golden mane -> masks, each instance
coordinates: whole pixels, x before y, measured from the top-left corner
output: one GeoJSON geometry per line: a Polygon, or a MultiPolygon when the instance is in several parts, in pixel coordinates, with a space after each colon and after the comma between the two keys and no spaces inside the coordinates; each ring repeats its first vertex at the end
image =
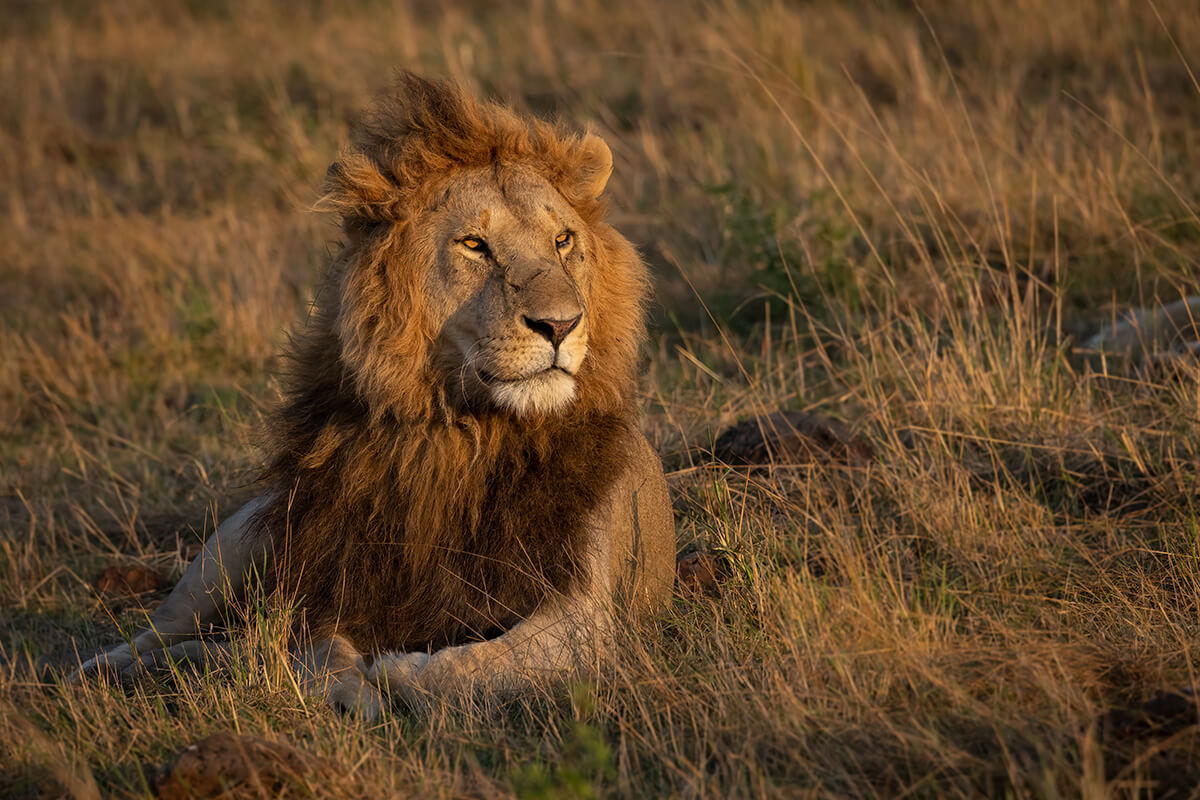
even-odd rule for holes
{"type": "Polygon", "coordinates": [[[569,591],[580,579],[588,520],[622,472],[635,426],[633,401],[648,282],[645,267],[629,242],[604,222],[604,203],[588,191],[603,168],[587,139],[493,103],[477,102],[456,87],[405,73],[362,119],[350,148],[329,168],[318,207],[338,212],[347,238],[323,280],[313,312],[288,344],[283,402],[272,416],[264,481],[275,495],[257,521],[282,556],[274,580],[299,599],[307,626],[323,635],[335,629],[363,647],[418,648],[452,644],[503,629],[531,612],[549,593],[569,591]],[[430,351],[437,333],[428,315],[423,279],[429,256],[421,250],[420,212],[437,202],[447,178],[466,168],[517,165],[535,168],[576,210],[596,242],[596,269],[586,306],[590,315],[589,349],[578,375],[577,399],[564,414],[526,418],[496,411],[468,412],[451,405],[430,351]]]}

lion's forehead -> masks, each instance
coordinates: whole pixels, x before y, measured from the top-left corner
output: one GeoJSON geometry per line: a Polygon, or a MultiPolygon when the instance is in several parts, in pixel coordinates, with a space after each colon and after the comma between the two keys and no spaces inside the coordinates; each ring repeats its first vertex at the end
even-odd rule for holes
{"type": "Polygon", "coordinates": [[[543,177],[532,170],[516,168],[503,169],[479,168],[464,172],[452,178],[445,194],[444,210],[451,225],[479,227],[479,234],[501,234],[507,231],[557,231],[565,226],[578,225],[578,217],[562,195],[543,177]]]}

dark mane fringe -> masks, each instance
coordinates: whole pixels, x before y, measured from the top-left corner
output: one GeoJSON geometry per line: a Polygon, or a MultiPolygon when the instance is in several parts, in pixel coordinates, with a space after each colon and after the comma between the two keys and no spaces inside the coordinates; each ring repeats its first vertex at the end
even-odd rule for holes
{"type": "Polygon", "coordinates": [[[494,634],[530,614],[547,596],[573,590],[584,577],[587,522],[609,495],[626,462],[635,420],[633,406],[638,348],[644,337],[645,266],[627,241],[603,222],[603,203],[578,189],[591,167],[576,135],[493,104],[478,103],[456,88],[406,74],[364,119],[351,147],[328,171],[321,206],[340,212],[348,240],[327,271],[312,314],[288,343],[282,400],[267,431],[268,464],[261,478],[273,497],[259,515],[257,530],[275,546],[274,589],[298,602],[300,620],[313,637],[339,632],[364,650],[436,648],[494,634]],[[588,354],[579,373],[577,399],[565,415],[526,419],[495,412],[472,413],[449,407],[429,350],[436,333],[426,316],[420,253],[412,250],[410,228],[443,174],[496,161],[533,165],[573,204],[593,236],[597,275],[586,303],[591,319],[588,354]]]}

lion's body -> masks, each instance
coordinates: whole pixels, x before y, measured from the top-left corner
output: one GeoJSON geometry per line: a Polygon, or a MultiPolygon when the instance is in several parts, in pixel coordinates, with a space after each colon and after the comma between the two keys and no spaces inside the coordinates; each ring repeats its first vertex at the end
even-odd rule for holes
{"type": "MultiPolygon", "coordinates": [[[[473,678],[503,684],[519,669],[562,668],[575,658],[566,642],[597,641],[615,605],[649,606],[666,599],[673,573],[674,530],[661,464],[637,428],[634,402],[638,346],[644,339],[645,267],[628,242],[604,222],[600,195],[612,166],[605,144],[470,99],[454,88],[406,76],[394,97],[382,101],[361,128],[354,147],[329,169],[322,204],[340,213],[347,240],[325,277],[314,311],[291,342],[283,401],[271,419],[263,495],[219,529],[134,646],[148,650],[187,639],[241,589],[250,562],[265,555],[274,589],[295,602],[303,663],[353,676],[336,678],[343,700],[362,707],[363,686],[402,683],[432,691],[473,678]],[[380,655],[369,669],[357,654],[380,655]]],[[[187,642],[171,649],[190,657],[203,648],[187,642]]],[[[108,661],[139,657],[128,648],[108,661]]]]}

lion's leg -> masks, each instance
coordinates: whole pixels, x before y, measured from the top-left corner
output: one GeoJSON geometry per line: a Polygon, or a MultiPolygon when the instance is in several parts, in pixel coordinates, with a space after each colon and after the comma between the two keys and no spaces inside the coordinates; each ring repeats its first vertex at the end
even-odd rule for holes
{"type": "MultiPolygon", "coordinates": [[[[452,695],[477,687],[499,690],[513,688],[549,677],[583,664],[601,650],[601,644],[609,638],[612,622],[613,581],[608,569],[610,545],[608,535],[598,535],[589,553],[588,578],[571,596],[545,603],[529,617],[494,639],[444,648],[431,654],[396,652],[379,654],[364,671],[368,680],[380,687],[384,695],[399,696],[415,709],[424,709],[438,696],[452,695]]],[[[603,531],[608,526],[608,519],[598,519],[597,530],[603,531]]]]}
{"type": "Polygon", "coordinates": [[[132,679],[149,672],[166,672],[183,667],[198,671],[211,670],[231,666],[235,657],[232,641],[207,641],[199,639],[191,639],[168,647],[152,649],[140,654],[140,658],[122,670],[119,676],[124,680],[132,679]]]}
{"type": "MultiPolygon", "coordinates": [[[[297,649],[293,653],[293,668],[303,694],[322,698],[336,709],[358,713],[369,719],[377,718],[384,704],[378,689],[366,680],[361,653],[344,638],[335,636],[297,649]]],[[[122,680],[131,680],[147,673],[166,673],[183,667],[201,671],[233,666],[238,658],[234,642],[190,639],[171,646],[150,650],[120,672],[122,680]]]]}
{"type": "Polygon", "coordinates": [[[604,604],[588,596],[567,605],[541,610],[495,639],[447,648],[432,653],[386,653],[378,656],[366,671],[367,679],[378,685],[385,695],[396,695],[420,709],[438,696],[455,694],[473,687],[496,689],[513,688],[550,677],[587,662],[606,638],[611,624],[611,617],[604,604]]]}
{"type": "Polygon", "coordinates": [[[267,502],[268,496],[262,495],[244,506],[223,522],[205,544],[201,554],[192,562],[170,594],[152,613],[148,628],[135,636],[132,642],[116,646],[84,662],[69,678],[73,681],[90,674],[116,675],[138,662],[142,654],[193,638],[217,621],[228,604],[244,597],[248,569],[265,554],[265,538],[250,534],[249,525],[251,518],[267,502]]]}

